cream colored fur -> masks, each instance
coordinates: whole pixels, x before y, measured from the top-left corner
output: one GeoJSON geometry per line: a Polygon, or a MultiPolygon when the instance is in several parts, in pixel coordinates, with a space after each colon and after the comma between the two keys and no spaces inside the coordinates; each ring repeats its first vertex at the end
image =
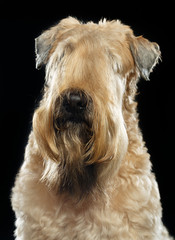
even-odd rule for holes
{"type": "Polygon", "coordinates": [[[117,21],[100,21],[98,25],[91,22],[84,24],[73,18],[69,17],[45,32],[36,39],[37,68],[46,63],[46,84],[42,99],[34,114],[33,121],[33,126],[25,152],[24,162],[16,178],[15,185],[12,190],[12,205],[16,215],[16,228],[15,232],[16,240],[168,240],[172,239],[162,223],[162,211],[159,192],[154,174],[151,169],[150,157],[145,146],[138,124],[137,104],[134,99],[137,89],[137,82],[140,76],[148,80],[150,73],[160,57],[159,45],[150,42],[142,37],[135,37],[131,29],[117,21]],[[91,128],[85,125],[66,123],[66,128],[57,127],[55,121],[61,118],[61,96],[71,89],[79,89],[84,91],[89,102],[90,109],[87,115],[91,128]],[[84,175],[88,166],[94,166],[95,182],[87,187],[80,182],[80,177],[86,182],[84,175]],[[72,192],[61,186],[65,178],[71,182],[73,188],[72,192]],[[82,132],[87,132],[88,140],[84,142],[82,132]]]}

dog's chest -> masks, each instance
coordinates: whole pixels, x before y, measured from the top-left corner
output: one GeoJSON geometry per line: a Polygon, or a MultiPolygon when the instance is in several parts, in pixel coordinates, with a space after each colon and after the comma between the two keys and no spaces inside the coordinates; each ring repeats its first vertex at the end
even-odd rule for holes
{"type": "Polygon", "coordinates": [[[92,239],[99,240],[106,240],[110,239],[110,240],[114,239],[121,234],[119,230],[120,229],[127,225],[127,221],[124,216],[120,216],[110,209],[106,207],[100,208],[97,204],[96,208],[94,207],[86,209],[79,211],[74,208],[69,208],[63,207],[56,209],[52,212],[45,213],[41,216],[39,221],[40,223],[41,230],[46,237],[47,235],[49,240],[88,240],[92,239]]]}

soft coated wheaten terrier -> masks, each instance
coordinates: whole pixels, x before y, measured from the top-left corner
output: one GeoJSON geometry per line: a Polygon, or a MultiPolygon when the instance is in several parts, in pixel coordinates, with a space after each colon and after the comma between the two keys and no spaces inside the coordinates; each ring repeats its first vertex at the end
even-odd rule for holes
{"type": "Polygon", "coordinates": [[[90,22],[83,24],[73,17],[63,19],[60,23],[41,34],[36,40],[36,67],[39,68],[46,63],[46,81],[42,99],[34,114],[33,121],[33,126],[26,149],[24,162],[17,176],[15,185],[12,191],[12,205],[17,217],[15,235],[17,240],[164,240],[171,239],[161,220],[162,214],[159,191],[154,175],[151,170],[150,157],[145,146],[138,124],[137,104],[134,99],[137,89],[137,83],[140,76],[148,80],[150,73],[160,57],[159,45],[149,41],[141,36],[135,37],[131,29],[119,21],[101,21],[97,24],[90,22]]]}

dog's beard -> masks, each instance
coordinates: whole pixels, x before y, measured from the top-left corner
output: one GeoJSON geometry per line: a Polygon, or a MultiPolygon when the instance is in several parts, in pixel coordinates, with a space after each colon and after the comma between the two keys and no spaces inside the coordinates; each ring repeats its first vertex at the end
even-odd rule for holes
{"type": "MultiPolygon", "coordinates": [[[[46,184],[51,188],[56,188],[61,193],[68,193],[79,197],[84,196],[96,189],[101,190],[106,181],[106,178],[112,177],[114,173],[118,170],[120,162],[127,147],[127,140],[126,131],[122,128],[122,124],[116,124],[116,119],[110,118],[111,115],[108,109],[99,112],[94,109],[101,109],[100,104],[99,107],[96,100],[96,106],[91,102],[81,116],[78,119],[76,114],[72,116],[64,112],[62,108],[62,101],[59,100],[48,116],[50,116],[46,119],[45,111],[40,110],[36,112],[34,119],[34,127],[35,135],[40,147],[41,153],[43,154],[45,167],[40,181],[46,181],[46,184]]],[[[118,118],[118,123],[122,122],[120,118],[118,118]]]]}
{"type": "Polygon", "coordinates": [[[97,174],[95,164],[90,164],[92,165],[86,164],[92,156],[91,149],[93,142],[93,132],[90,127],[84,122],[80,122],[78,123],[70,121],[66,121],[60,129],[56,128],[56,139],[59,155],[60,160],[58,169],[59,173],[59,192],[68,192],[72,194],[77,194],[80,196],[87,194],[91,191],[93,187],[96,183],[97,178],[97,174]]]}

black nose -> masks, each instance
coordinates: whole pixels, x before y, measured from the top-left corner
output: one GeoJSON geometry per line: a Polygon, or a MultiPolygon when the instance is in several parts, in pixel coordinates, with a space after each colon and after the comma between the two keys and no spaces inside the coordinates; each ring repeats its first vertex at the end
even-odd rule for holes
{"type": "Polygon", "coordinates": [[[72,92],[66,95],[65,96],[63,102],[63,106],[65,110],[69,113],[81,113],[79,114],[83,113],[86,108],[87,104],[86,98],[83,92],[72,92]]]}

